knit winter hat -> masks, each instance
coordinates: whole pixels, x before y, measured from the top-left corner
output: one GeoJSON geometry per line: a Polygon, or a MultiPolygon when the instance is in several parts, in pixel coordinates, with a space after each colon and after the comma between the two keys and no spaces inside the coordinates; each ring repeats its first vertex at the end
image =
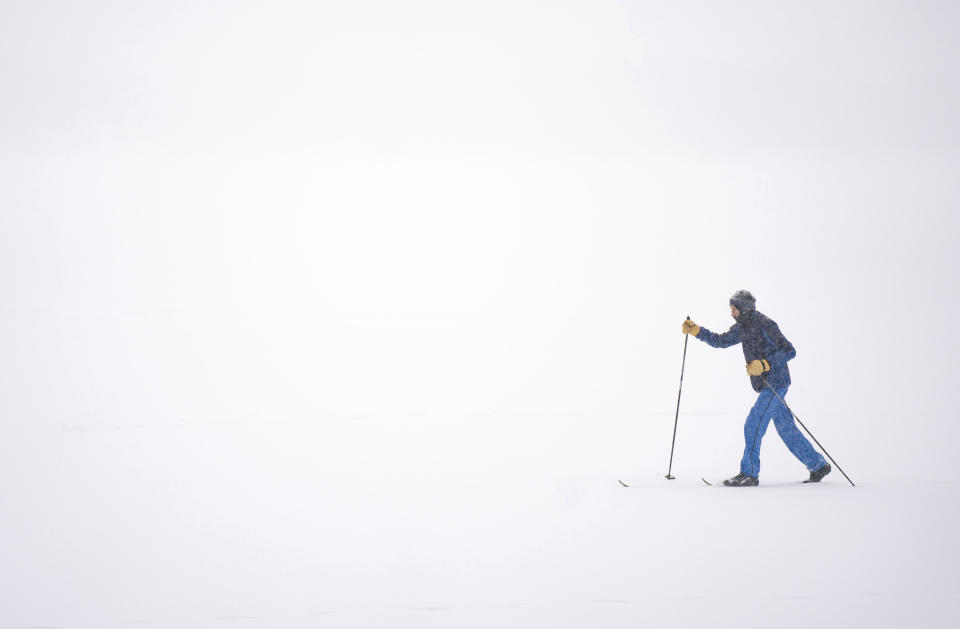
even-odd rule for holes
{"type": "Polygon", "coordinates": [[[730,304],[736,307],[738,311],[745,312],[755,310],[756,299],[754,297],[749,291],[743,290],[738,290],[730,299],[730,304]]]}

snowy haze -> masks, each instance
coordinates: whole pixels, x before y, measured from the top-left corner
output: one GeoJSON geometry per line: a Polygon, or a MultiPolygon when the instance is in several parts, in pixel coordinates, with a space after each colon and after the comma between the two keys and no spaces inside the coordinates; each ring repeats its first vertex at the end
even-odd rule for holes
{"type": "Polygon", "coordinates": [[[0,627],[668,627],[951,626],[957,624],[957,376],[960,91],[956,77],[960,12],[949,2],[662,3],[488,2],[5,2],[0,9],[0,567],[0,627]],[[738,472],[744,418],[753,400],[739,346],[722,352],[690,340],[672,471],[679,479],[666,481],[687,315],[715,332],[729,328],[728,297],[748,288],[797,348],[788,403],[858,486],[852,489],[837,470],[819,487],[795,485],[806,473],[770,427],[763,448],[760,489],[730,490],[703,485],[738,472]]]}

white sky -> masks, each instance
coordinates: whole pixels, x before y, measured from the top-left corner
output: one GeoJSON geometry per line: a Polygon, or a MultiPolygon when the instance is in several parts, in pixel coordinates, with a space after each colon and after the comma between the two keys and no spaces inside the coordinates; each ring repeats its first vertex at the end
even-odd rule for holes
{"type": "MultiPolygon", "coordinates": [[[[476,471],[499,455],[513,472],[568,477],[609,464],[660,474],[667,458],[686,315],[716,331],[728,327],[728,295],[746,287],[798,348],[789,402],[855,477],[957,478],[954,464],[957,301],[960,98],[956,72],[960,10],[949,2],[590,2],[268,2],[5,2],[0,9],[0,442],[0,475],[10,496],[56,484],[59,467],[31,477],[41,449],[73,453],[77,435],[129,435],[144,428],[164,437],[127,455],[94,438],[69,473],[96,483],[104,456],[138,488],[147,463],[170,466],[183,445],[172,431],[195,425],[236,465],[279,429],[284,435],[261,463],[279,464],[294,446],[372,463],[387,456],[416,488],[421,458],[476,471]]],[[[738,348],[718,353],[695,341],[688,352],[680,442],[710,460],[677,459],[687,475],[735,472],[742,419],[752,400],[738,348]]],[[[788,478],[803,471],[785,458],[777,472],[788,478]]]]}

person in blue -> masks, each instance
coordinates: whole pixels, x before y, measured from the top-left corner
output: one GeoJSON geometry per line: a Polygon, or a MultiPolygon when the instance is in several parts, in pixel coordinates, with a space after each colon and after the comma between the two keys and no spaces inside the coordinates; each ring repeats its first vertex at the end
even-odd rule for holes
{"type": "Polygon", "coordinates": [[[731,316],[737,321],[727,332],[719,334],[700,326],[688,319],[683,322],[682,331],[716,348],[726,348],[740,343],[747,363],[746,368],[753,388],[759,395],[746,420],[744,427],[745,446],[739,474],[723,482],[725,486],[742,487],[759,485],[760,466],[759,453],[762,440],[771,418],[778,433],[791,453],[804,464],[810,473],[810,478],[803,482],[818,482],[831,471],[831,467],[798,429],[791,413],[770,389],[771,386],[783,399],[791,383],[787,362],[796,356],[796,350],[781,332],[776,322],[756,310],[756,300],[749,291],[739,290],[730,299],[731,316]]]}

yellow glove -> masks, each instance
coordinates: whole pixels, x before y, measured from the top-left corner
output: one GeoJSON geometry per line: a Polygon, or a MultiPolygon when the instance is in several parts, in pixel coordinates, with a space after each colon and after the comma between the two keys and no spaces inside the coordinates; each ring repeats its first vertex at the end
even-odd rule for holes
{"type": "Polygon", "coordinates": [[[691,334],[696,337],[700,332],[700,326],[699,326],[689,319],[686,319],[682,325],[682,332],[685,334],[691,334]]]}
{"type": "Polygon", "coordinates": [[[765,372],[770,371],[770,366],[767,360],[763,359],[751,361],[746,367],[747,373],[751,376],[758,376],[765,372]]]}

